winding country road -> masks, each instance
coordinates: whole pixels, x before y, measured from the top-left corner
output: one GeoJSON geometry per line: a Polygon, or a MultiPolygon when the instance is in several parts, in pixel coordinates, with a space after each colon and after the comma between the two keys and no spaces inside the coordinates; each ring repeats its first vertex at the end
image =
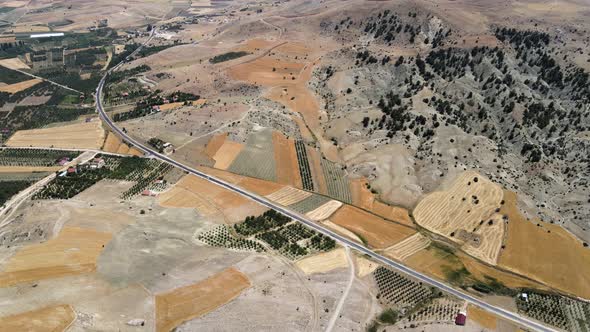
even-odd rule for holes
{"type": "MultiPolygon", "coordinates": [[[[266,207],[273,209],[298,222],[337,241],[342,245],[356,250],[361,253],[370,257],[384,265],[408,275],[418,280],[441,290],[500,317],[523,327],[537,331],[558,331],[557,329],[547,326],[539,322],[516,313],[488,303],[461,290],[455,288],[440,281],[381,255],[366,247],[334,232],[300,214],[290,210],[263,197],[220,179],[188,166],[154,150],[131,137],[116,125],[109,117],[103,108],[101,97],[105,83],[110,73],[120,67],[125,62],[121,62],[108,71],[101,80],[96,90],[96,109],[101,118],[119,137],[132,144],[147,155],[181,169],[191,174],[199,177],[252,200],[266,207]]],[[[154,35],[156,28],[154,28],[149,38],[128,57],[128,59],[140,51],[143,46],[149,42],[154,35]]]]}

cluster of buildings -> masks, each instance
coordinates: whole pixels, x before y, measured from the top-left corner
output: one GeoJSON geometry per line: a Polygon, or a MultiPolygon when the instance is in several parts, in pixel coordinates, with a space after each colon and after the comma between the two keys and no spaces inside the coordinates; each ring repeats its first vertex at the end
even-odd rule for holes
{"type": "MultiPolygon", "coordinates": [[[[86,163],[68,167],[68,169],[62,172],[57,176],[61,177],[78,174],[88,170],[93,170],[100,169],[105,167],[106,163],[104,159],[100,157],[97,157],[86,163]]],[[[59,160],[58,163],[63,166],[70,162],[69,157],[64,157],[59,160]]]]}

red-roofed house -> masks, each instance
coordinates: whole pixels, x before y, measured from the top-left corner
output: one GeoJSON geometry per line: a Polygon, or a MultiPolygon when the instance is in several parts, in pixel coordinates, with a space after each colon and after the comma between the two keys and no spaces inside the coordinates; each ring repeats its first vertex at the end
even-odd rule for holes
{"type": "Polygon", "coordinates": [[[467,323],[466,322],[467,317],[466,312],[462,311],[460,312],[459,312],[455,319],[455,324],[458,325],[463,326],[467,323]]]}

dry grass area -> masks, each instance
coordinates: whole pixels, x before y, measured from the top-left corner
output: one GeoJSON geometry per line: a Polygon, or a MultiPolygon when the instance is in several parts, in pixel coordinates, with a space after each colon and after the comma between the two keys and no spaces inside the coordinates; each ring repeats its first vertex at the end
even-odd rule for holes
{"type": "Polygon", "coordinates": [[[339,209],[343,204],[341,201],[331,200],[326,203],[313,210],[306,213],[306,216],[310,219],[314,221],[319,221],[327,219],[339,209]]]}
{"type": "Polygon", "coordinates": [[[299,202],[312,195],[312,193],[297,189],[289,186],[286,186],[281,189],[265,197],[270,200],[281,205],[286,206],[299,202]]]}
{"type": "Polygon", "coordinates": [[[99,120],[86,123],[79,123],[57,127],[17,131],[6,143],[7,146],[18,147],[34,146],[39,147],[73,148],[88,149],[98,149],[102,146],[104,139],[104,133],[99,120]]]}
{"type": "Polygon", "coordinates": [[[18,58],[12,58],[10,59],[6,59],[0,60],[0,65],[9,69],[30,69],[30,67],[23,62],[18,58]]]}
{"type": "Polygon", "coordinates": [[[199,317],[207,313],[212,311],[235,298],[244,290],[250,287],[251,284],[247,276],[234,268],[230,268],[212,276],[207,279],[195,284],[175,289],[170,292],[156,295],[156,331],[161,332],[167,332],[172,330],[183,322],[199,317]]]}
{"type": "Polygon", "coordinates": [[[58,331],[65,331],[76,318],[76,314],[70,305],[55,305],[38,309],[0,318],[0,331],[20,331],[35,332],[58,331]]]}
{"type": "Polygon", "coordinates": [[[496,330],[497,324],[497,317],[490,313],[473,305],[468,305],[467,310],[467,316],[472,319],[484,328],[492,330],[496,330]]]}
{"type": "Polygon", "coordinates": [[[501,252],[498,265],[544,283],[550,286],[586,299],[590,298],[590,251],[582,245],[581,241],[565,230],[560,226],[540,221],[527,221],[518,210],[516,194],[505,191],[505,203],[502,207],[500,213],[508,216],[507,237],[504,243],[506,248],[501,252]]]}
{"type": "Polygon", "coordinates": [[[317,273],[323,273],[331,271],[339,268],[343,268],[348,267],[348,262],[344,248],[339,248],[328,252],[322,253],[302,259],[296,262],[296,266],[300,268],[306,275],[317,273]]]}
{"type": "Polygon", "coordinates": [[[234,160],[238,155],[244,147],[244,145],[230,140],[224,140],[223,144],[219,147],[213,158],[215,161],[214,167],[223,170],[227,170],[234,160]]]}
{"type": "Polygon", "coordinates": [[[417,252],[426,248],[430,245],[431,241],[426,237],[419,233],[413,235],[387,249],[383,252],[385,256],[402,261],[403,261],[417,252]]]}
{"type": "Polygon", "coordinates": [[[473,256],[480,259],[485,262],[492,265],[496,265],[499,257],[505,231],[504,221],[501,214],[496,213],[482,224],[474,233],[477,237],[472,240],[466,242],[462,247],[464,251],[473,256]],[[484,238],[484,242],[480,240],[484,238]]]}
{"type": "Polygon", "coordinates": [[[228,133],[221,133],[223,134],[218,134],[213,136],[209,141],[206,146],[205,151],[206,155],[213,159],[214,156],[224,143],[227,138],[228,133]]]}
{"type": "Polygon", "coordinates": [[[407,209],[389,205],[378,200],[375,196],[367,187],[367,181],[363,177],[358,179],[354,179],[350,181],[350,188],[352,199],[352,203],[353,205],[372,212],[386,219],[391,220],[414,227],[414,224],[410,217],[407,209]]]}
{"type": "Polygon", "coordinates": [[[329,219],[334,223],[347,229],[355,234],[371,247],[378,249],[384,249],[393,245],[414,234],[416,231],[408,227],[384,220],[384,219],[357,208],[348,205],[344,205],[329,219]]]}
{"type": "Polygon", "coordinates": [[[42,80],[40,79],[30,79],[32,80],[28,80],[12,84],[1,86],[0,87],[0,92],[5,92],[13,94],[29,88],[37,84],[42,82],[42,80]]]}
{"type": "MultiPolygon", "coordinates": [[[[460,231],[471,233],[480,226],[482,221],[488,220],[499,206],[503,195],[501,187],[475,172],[467,171],[458,176],[448,187],[430,194],[420,201],[413,212],[416,222],[423,227],[433,232],[444,236],[458,243],[462,244],[466,241],[458,236],[460,231]]],[[[488,238],[481,238],[481,243],[499,239],[495,236],[488,238]]]]}
{"type": "Polygon", "coordinates": [[[94,271],[96,267],[96,261],[103,248],[110,240],[112,236],[110,233],[99,232],[88,229],[73,227],[64,227],[57,237],[43,243],[35,244],[22,248],[13,256],[8,261],[4,266],[4,270],[0,275],[0,287],[5,287],[20,283],[90,272],[94,271]]]}
{"type": "Polygon", "coordinates": [[[374,271],[380,266],[376,263],[364,257],[360,256],[356,256],[356,260],[355,262],[356,266],[356,270],[357,276],[361,278],[372,273],[374,271]]]}
{"type": "Polygon", "coordinates": [[[297,188],[302,188],[302,181],[299,169],[297,156],[295,146],[295,140],[287,138],[279,132],[274,131],[272,135],[276,165],[276,179],[278,183],[289,185],[293,186],[297,188]]]}

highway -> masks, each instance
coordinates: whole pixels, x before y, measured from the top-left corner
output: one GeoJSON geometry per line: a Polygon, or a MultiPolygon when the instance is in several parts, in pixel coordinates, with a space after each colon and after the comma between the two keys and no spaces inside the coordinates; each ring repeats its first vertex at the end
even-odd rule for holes
{"type": "MultiPolygon", "coordinates": [[[[119,63],[107,72],[101,80],[96,90],[96,108],[99,115],[110,128],[123,139],[148,155],[181,169],[189,173],[211,182],[219,186],[248,198],[262,205],[275,210],[305,225],[310,228],[331,238],[342,244],[358,251],[385,265],[450,294],[518,325],[536,331],[560,331],[506,309],[495,306],[483,301],[478,298],[410,268],[402,264],[380,255],[368,248],[336,233],[310,220],[305,216],[290,210],[263,197],[220,179],[183,164],[144,145],[134,139],[117,127],[104,110],[101,98],[104,85],[109,74],[123,63],[119,63]]],[[[136,50],[132,55],[136,54],[142,47],[150,41],[156,31],[154,27],[149,39],[136,50]]]]}

